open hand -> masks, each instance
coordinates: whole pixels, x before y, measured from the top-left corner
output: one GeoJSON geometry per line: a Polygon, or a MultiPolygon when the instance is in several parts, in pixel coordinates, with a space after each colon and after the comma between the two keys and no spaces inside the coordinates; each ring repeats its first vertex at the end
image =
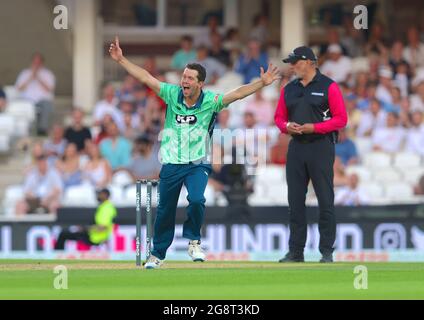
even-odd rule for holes
{"type": "Polygon", "coordinates": [[[115,40],[115,41],[110,44],[109,52],[112,59],[118,62],[120,62],[123,58],[123,53],[121,48],[120,47],[119,43],[119,39],[116,35],[115,40]]]}
{"type": "Polygon", "coordinates": [[[262,67],[260,68],[261,72],[261,79],[264,85],[265,86],[269,85],[273,82],[281,77],[279,73],[278,67],[272,65],[272,63],[269,63],[268,67],[267,72],[264,72],[264,70],[262,67]]]}

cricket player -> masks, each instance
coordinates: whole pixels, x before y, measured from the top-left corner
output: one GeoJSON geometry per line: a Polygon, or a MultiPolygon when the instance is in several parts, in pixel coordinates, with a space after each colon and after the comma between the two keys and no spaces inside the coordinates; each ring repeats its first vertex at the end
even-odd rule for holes
{"type": "Polygon", "coordinates": [[[184,184],[188,192],[187,218],[183,226],[183,237],[189,240],[188,253],[193,261],[205,261],[205,254],[201,246],[201,227],[204,219],[205,205],[204,192],[212,169],[208,158],[209,140],[213,130],[217,114],[231,103],[252,94],[265,86],[269,85],[279,78],[278,68],[269,64],[266,72],[260,67],[261,75],[260,79],[252,83],[241,86],[225,94],[217,94],[203,90],[206,72],[202,65],[195,63],[188,64],[184,70],[179,85],[175,85],[161,82],[144,69],[132,63],[123,56],[117,36],[109,49],[110,56],[138,80],[152,89],[167,105],[165,122],[162,136],[161,147],[162,166],[160,174],[160,202],[158,206],[154,228],[153,249],[151,255],[145,265],[147,269],[159,268],[166,256],[166,252],[174,239],[176,209],[181,189],[184,184]]]}

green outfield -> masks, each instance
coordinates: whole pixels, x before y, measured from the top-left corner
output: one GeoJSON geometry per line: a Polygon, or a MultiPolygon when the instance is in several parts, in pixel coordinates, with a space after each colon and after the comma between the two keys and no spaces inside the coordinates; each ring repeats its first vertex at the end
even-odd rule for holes
{"type": "Polygon", "coordinates": [[[356,290],[353,285],[356,275],[353,268],[360,263],[344,263],[324,264],[313,263],[297,264],[281,264],[274,262],[207,262],[203,263],[181,262],[167,262],[161,270],[136,269],[133,262],[77,261],[36,261],[0,260],[0,299],[172,299],[308,299],[424,299],[424,263],[361,263],[368,268],[368,289],[356,290]],[[67,267],[68,279],[68,290],[58,290],[54,288],[54,281],[58,274],[53,273],[56,265],[63,265],[67,267]]]}

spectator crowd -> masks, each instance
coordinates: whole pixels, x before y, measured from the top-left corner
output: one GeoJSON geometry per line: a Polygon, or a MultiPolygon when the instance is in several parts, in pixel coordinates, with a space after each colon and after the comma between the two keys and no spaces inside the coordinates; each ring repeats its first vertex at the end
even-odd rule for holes
{"type": "MultiPolygon", "coordinates": [[[[41,135],[48,130],[48,135],[44,143],[32,145],[32,162],[25,171],[24,187],[26,199],[17,205],[17,212],[22,214],[38,208],[54,212],[59,205],[60,196],[70,187],[82,184],[89,184],[98,189],[108,186],[117,172],[126,172],[132,180],[158,177],[160,169],[158,137],[164,122],[166,106],[150,89],[142,85],[128,74],[118,87],[108,84],[103,85],[101,98],[88,115],[91,120],[90,127],[84,124],[84,111],[76,106],[70,115],[71,124],[65,127],[60,124],[49,125],[48,116],[54,108],[52,104],[55,81],[53,73],[44,67],[44,58],[38,53],[33,59],[31,66],[18,76],[16,87],[22,95],[35,103],[40,113],[38,130],[41,135]]],[[[392,154],[405,151],[424,157],[424,53],[423,32],[416,27],[407,28],[404,39],[391,39],[383,24],[376,22],[372,25],[368,38],[362,31],[354,29],[351,21],[347,19],[343,30],[328,28],[326,41],[317,49],[320,71],[337,81],[343,92],[349,119],[347,128],[341,131],[336,149],[335,175],[336,203],[347,205],[367,204],[369,197],[360,188],[360,178],[357,174],[347,175],[346,169],[361,162],[362,155],[356,144],[357,139],[369,139],[372,150],[392,154]]],[[[216,19],[210,18],[208,31],[195,37],[187,34],[181,38],[180,49],[173,54],[169,68],[162,70],[157,69],[154,57],[147,57],[143,67],[162,81],[167,81],[166,74],[172,72],[179,74],[187,63],[195,61],[201,63],[207,70],[205,85],[218,87],[220,79],[235,73],[241,84],[250,82],[260,76],[260,66],[266,69],[270,59],[268,52],[269,45],[266,16],[258,15],[255,19],[250,36],[244,47],[237,29],[230,29],[224,34],[219,31],[216,19]]],[[[281,69],[282,77],[281,83],[267,91],[261,91],[220,113],[215,128],[226,129],[232,139],[238,135],[231,133],[237,129],[252,129],[253,139],[247,143],[245,152],[258,161],[260,157],[258,144],[266,145],[265,161],[269,164],[284,166],[289,137],[279,133],[272,121],[280,88],[293,78],[289,69],[281,69]]],[[[218,181],[223,175],[216,172],[210,184],[220,192],[225,179],[218,181]]],[[[221,150],[225,149],[225,136],[213,140],[214,146],[221,150]]],[[[5,98],[0,89],[0,112],[4,108],[5,98]]],[[[225,91],[232,88],[219,88],[225,91]]]]}

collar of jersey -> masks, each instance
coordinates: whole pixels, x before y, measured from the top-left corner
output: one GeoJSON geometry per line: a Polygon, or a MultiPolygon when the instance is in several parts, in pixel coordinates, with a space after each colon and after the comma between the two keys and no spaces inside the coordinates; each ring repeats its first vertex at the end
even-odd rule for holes
{"type": "Polygon", "coordinates": [[[204,93],[202,89],[199,97],[194,106],[189,108],[184,102],[183,90],[181,88],[179,92],[178,102],[186,107],[187,110],[191,110],[195,109],[200,108],[200,107],[203,102],[204,97],[204,93]]]}

